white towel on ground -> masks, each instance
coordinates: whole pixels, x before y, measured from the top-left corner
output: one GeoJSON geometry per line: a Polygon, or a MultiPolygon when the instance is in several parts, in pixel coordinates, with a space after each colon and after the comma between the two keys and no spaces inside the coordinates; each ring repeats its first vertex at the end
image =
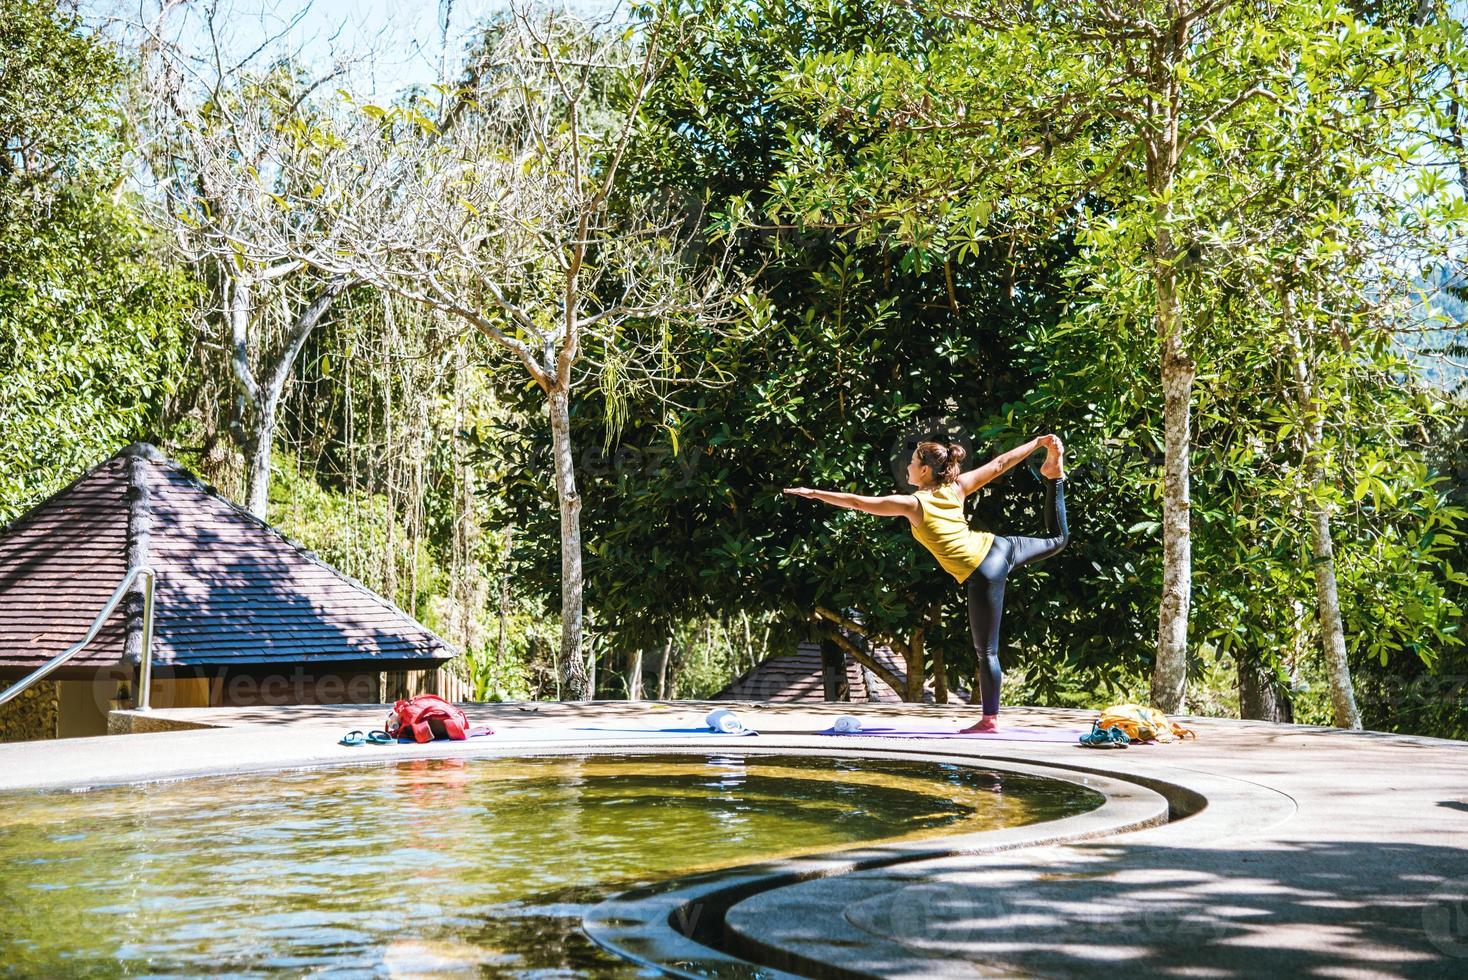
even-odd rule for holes
{"type": "Polygon", "coordinates": [[[728,734],[736,734],[744,731],[745,727],[742,723],[732,712],[727,709],[720,708],[710,712],[706,719],[707,726],[713,731],[728,734]]]}

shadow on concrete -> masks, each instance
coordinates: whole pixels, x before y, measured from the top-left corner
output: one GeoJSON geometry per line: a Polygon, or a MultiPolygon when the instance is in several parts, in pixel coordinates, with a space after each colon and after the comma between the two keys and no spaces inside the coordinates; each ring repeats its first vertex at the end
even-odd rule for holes
{"type": "MultiPolygon", "coordinates": [[[[1096,976],[1122,966],[1132,976],[1357,976],[1468,977],[1468,849],[1383,842],[1314,841],[1272,844],[1254,851],[1093,844],[956,861],[798,885],[754,898],[748,908],[774,927],[767,936],[747,930],[767,943],[795,928],[803,952],[823,948],[842,962],[849,955],[872,975],[911,974],[915,959],[934,957],[1047,976],[1096,976]]],[[[781,964],[819,973],[811,961],[781,964]]]]}

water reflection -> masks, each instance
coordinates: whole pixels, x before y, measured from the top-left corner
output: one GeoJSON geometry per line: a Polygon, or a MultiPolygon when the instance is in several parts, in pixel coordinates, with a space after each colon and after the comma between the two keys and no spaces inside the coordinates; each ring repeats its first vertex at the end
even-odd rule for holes
{"type": "Polygon", "coordinates": [[[22,975],[115,975],[119,973],[301,973],[324,970],[336,975],[532,975],[633,976],[636,971],[592,946],[577,925],[585,908],[616,891],[690,872],[898,837],[989,829],[1070,815],[1099,805],[1099,795],[1054,781],[953,766],[890,760],[721,755],[413,760],[394,765],[204,779],[147,787],[19,798],[0,817],[0,962],[22,975]]]}

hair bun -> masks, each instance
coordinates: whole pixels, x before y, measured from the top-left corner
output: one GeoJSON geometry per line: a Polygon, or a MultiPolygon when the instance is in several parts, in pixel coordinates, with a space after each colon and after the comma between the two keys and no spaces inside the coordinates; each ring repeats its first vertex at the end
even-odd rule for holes
{"type": "Polygon", "coordinates": [[[929,466],[940,483],[951,483],[958,477],[960,464],[968,452],[961,443],[949,441],[944,437],[925,441],[918,444],[916,451],[919,461],[929,466]]]}

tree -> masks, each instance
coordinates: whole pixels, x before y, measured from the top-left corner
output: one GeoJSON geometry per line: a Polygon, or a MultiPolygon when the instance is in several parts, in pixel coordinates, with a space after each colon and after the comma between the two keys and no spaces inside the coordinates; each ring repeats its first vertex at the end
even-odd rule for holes
{"type": "Polygon", "coordinates": [[[298,257],[315,242],[333,237],[332,212],[321,205],[323,188],[346,188],[358,162],[344,148],[328,106],[319,105],[321,88],[344,71],[342,65],[312,79],[292,56],[277,57],[278,36],[240,58],[224,35],[219,2],[212,0],[201,11],[205,51],[195,51],[178,39],[194,28],[188,6],[164,0],[140,47],[145,77],[137,125],[145,141],[145,157],[157,183],[155,217],[212,286],[217,307],[210,321],[230,353],[230,370],[236,393],[231,431],[246,456],[246,508],[262,520],[267,516],[271,455],[282,392],[303,346],[353,281],[349,275],[320,275],[298,257]]]}
{"type": "MultiPolygon", "coordinates": [[[[899,435],[923,417],[946,416],[974,438],[975,452],[991,456],[1035,433],[1044,420],[1013,407],[1040,378],[1013,342],[1032,324],[1053,316],[1058,293],[1052,267],[1064,261],[1065,241],[1048,242],[1017,253],[1003,242],[945,266],[916,270],[882,240],[857,246],[851,234],[786,228],[733,234],[735,253],[752,267],[767,263],[758,284],[771,303],[772,328],[757,346],[732,343],[694,353],[756,383],[695,392],[679,410],[675,436],[636,417],[656,414],[650,401],[631,413],[615,456],[587,459],[588,584],[601,621],[631,630],[646,617],[749,611],[777,616],[787,647],[811,635],[835,635],[902,696],[921,698],[923,679],[930,676],[938,696],[973,660],[962,592],[924,556],[901,522],[789,503],[778,488],[804,482],[868,493],[898,491],[888,457],[899,435]],[[864,634],[918,665],[891,672],[862,648],[864,634]]],[[[843,137],[840,125],[825,127],[803,106],[782,106],[776,98],[786,65],[801,54],[867,44],[908,52],[921,49],[941,28],[915,15],[848,3],[813,8],[776,2],[716,2],[683,5],[689,38],[648,98],[650,126],[629,149],[629,180],[699,194],[717,214],[746,199],[761,208],[786,141],[843,137]]],[[[1132,629],[1131,601],[1111,589],[1102,601],[1081,576],[1106,542],[1078,543],[1046,569],[1020,583],[1009,636],[1023,641],[1033,677],[1067,683],[1073,673],[1045,671],[1043,658],[1084,650],[1086,673],[1101,683],[1116,661],[1108,630],[1132,629]],[[1073,616],[1084,595],[1093,615],[1073,616]]],[[[1039,485],[1022,476],[992,485],[973,499],[975,522],[995,530],[1038,528],[1039,485]]],[[[583,445],[599,425],[601,404],[592,394],[576,440],[583,445]]]]}
{"type": "Polygon", "coordinates": [[[1149,338],[1154,376],[1160,378],[1163,469],[1161,484],[1162,578],[1151,699],[1167,712],[1183,707],[1192,577],[1192,414],[1203,311],[1189,301],[1179,269],[1209,212],[1208,180],[1229,180],[1237,158],[1225,152],[1273,124],[1273,115],[1254,111],[1263,103],[1279,104],[1294,87],[1302,47],[1333,43],[1364,57],[1370,44],[1391,45],[1387,35],[1368,32],[1346,11],[1311,3],[1256,4],[1239,0],[1156,0],[1121,8],[1108,4],[922,4],[919,8],[968,26],[950,41],[909,60],[873,50],[807,57],[787,82],[790,99],[820,105],[824,120],[864,121],[870,137],[856,161],[844,167],[826,144],[791,144],[785,155],[792,175],[778,179],[777,214],[901,237],[916,264],[965,254],[981,241],[1054,232],[1055,228],[1076,225],[1116,264],[1113,289],[1099,301],[1133,344],[1149,338]]]}
{"type": "Polygon", "coordinates": [[[320,197],[335,204],[336,235],[308,244],[297,254],[325,275],[359,280],[421,302],[480,332],[516,361],[545,399],[551,434],[551,459],[560,514],[562,639],[560,661],[568,697],[581,700],[590,694],[583,650],[582,503],[575,470],[570,418],[577,389],[592,379],[610,393],[632,384],[650,391],[729,380],[707,377],[705,364],[691,378],[666,372],[673,363],[698,363],[669,348],[671,322],[697,323],[705,336],[759,328],[758,307],[741,301],[743,290],[718,255],[702,254],[704,237],[699,212],[651,195],[619,197],[622,157],[638,125],[644,98],[677,42],[661,9],[648,5],[626,32],[587,23],[562,10],[517,7],[489,28],[458,85],[442,89],[438,103],[421,96],[391,109],[363,103],[353,141],[365,171],[328,184],[320,197]],[[367,199],[354,199],[357,186],[372,189],[367,199]]]}

